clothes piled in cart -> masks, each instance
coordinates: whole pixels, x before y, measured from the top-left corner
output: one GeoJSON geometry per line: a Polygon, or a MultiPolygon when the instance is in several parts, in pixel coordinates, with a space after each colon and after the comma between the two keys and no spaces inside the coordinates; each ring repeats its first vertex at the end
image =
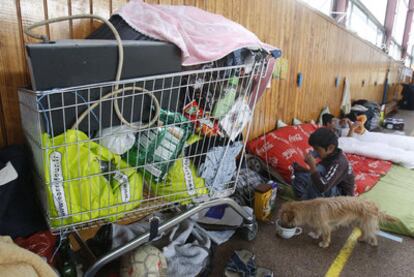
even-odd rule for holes
{"type": "Polygon", "coordinates": [[[59,238],[49,233],[30,233],[20,243],[44,238],[47,243],[45,258],[51,263],[57,250],[62,251],[62,259],[70,262],[62,265],[74,272],[74,264],[65,237],[68,230],[100,226],[109,221],[137,220],[161,210],[177,211],[177,207],[189,204],[193,208],[225,197],[227,205],[205,211],[183,222],[178,236],[171,235],[169,244],[164,251],[164,255],[179,273],[189,258],[187,251],[198,253],[200,266],[185,269],[193,272],[204,267],[212,241],[216,244],[222,243],[234,234],[234,229],[222,234],[199,226],[232,224],[233,229],[242,226],[250,237],[258,232],[251,208],[244,209],[228,197],[241,185],[236,183],[245,146],[242,135],[248,133],[256,102],[264,91],[270,80],[275,58],[281,55],[281,50],[263,43],[252,33],[241,26],[222,17],[193,8],[145,4],[141,1],[131,1],[110,18],[124,41],[99,40],[107,36],[104,26],[89,37],[97,40],[76,41],[72,40],[27,45],[33,90],[20,89],[19,97],[23,130],[33,153],[35,182],[49,227],[59,238]]]}
{"type": "MultiPolygon", "coordinates": [[[[33,141],[32,145],[41,145],[41,150],[35,149],[38,174],[46,185],[49,224],[55,228],[104,219],[112,221],[117,220],[128,212],[150,203],[155,206],[155,200],[170,203],[186,204],[216,195],[231,195],[234,184],[233,176],[239,167],[235,160],[243,150],[242,131],[248,126],[256,101],[264,91],[271,77],[275,58],[281,55],[281,50],[263,43],[252,33],[240,25],[225,18],[192,7],[151,5],[138,1],[131,1],[118,10],[110,19],[125,43],[125,69],[121,77],[122,83],[103,83],[99,85],[87,85],[89,75],[96,82],[108,80],[108,70],[87,72],[85,66],[96,61],[75,63],[80,73],[68,70],[65,79],[74,81],[76,86],[60,89],[69,86],[68,82],[58,83],[61,78],[49,78],[44,74],[45,66],[57,64],[49,59],[47,63],[35,57],[50,57],[61,51],[84,51],[81,56],[92,55],[96,59],[107,59],[93,55],[106,51],[113,54],[114,46],[106,41],[90,40],[85,44],[65,42],[52,45],[32,45],[27,48],[32,75],[33,87],[54,90],[39,91],[34,100],[28,91],[20,93],[25,130],[33,141]],[[168,73],[180,70],[178,58],[169,46],[171,42],[181,50],[182,72],[168,73]],[[163,45],[155,43],[133,45],[130,40],[162,41],[163,45]],[[154,47],[167,53],[156,57],[150,47],[154,47]],[[131,64],[128,59],[139,59],[144,55],[141,63],[131,64]],[[143,61],[151,56],[154,62],[147,66],[143,61]],[[32,126],[40,126],[40,134],[32,126]],[[143,66],[147,70],[134,70],[143,66]],[[122,79],[136,77],[130,81],[122,79]]],[[[88,37],[95,39],[113,39],[112,32],[104,26],[88,37]]],[[[64,65],[72,62],[65,58],[64,65]]],[[[48,66],[48,71],[57,72],[48,66]]]]}

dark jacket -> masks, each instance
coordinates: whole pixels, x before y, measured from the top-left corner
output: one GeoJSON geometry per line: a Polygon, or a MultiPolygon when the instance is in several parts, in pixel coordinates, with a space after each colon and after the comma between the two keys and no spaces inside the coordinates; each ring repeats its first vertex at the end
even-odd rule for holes
{"type": "Polygon", "coordinates": [[[335,186],[339,189],[342,195],[350,196],[354,196],[355,182],[355,177],[353,173],[352,167],[343,153],[341,149],[337,148],[335,152],[321,161],[320,164],[325,167],[326,171],[322,176],[319,172],[312,173],[311,177],[313,182],[316,187],[321,193],[325,192],[329,190],[335,186]]]}

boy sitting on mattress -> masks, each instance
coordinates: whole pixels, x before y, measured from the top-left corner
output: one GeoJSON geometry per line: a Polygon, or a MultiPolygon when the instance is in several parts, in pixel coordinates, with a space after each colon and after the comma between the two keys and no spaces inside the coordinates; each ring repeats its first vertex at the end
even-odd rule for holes
{"type": "Polygon", "coordinates": [[[357,117],[352,114],[347,115],[342,119],[335,118],[332,114],[322,114],[322,120],[323,126],[329,129],[335,133],[338,137],[342,137],[346,136],[348,137],[352,137],[354,133],[362,135],[365,131],[364,125],[367,119],[366,115],[361,115],[357,117]]]}
{"type": "Polygon", "coordinates": [[[352,168],[341,149],[338,148],[338,138],[329,128],[319,128],[309,138],[309,144],[313,147],[314,151],[307,154],[304,161],[309,165],[309,169],[304,168],[295,163],[293,164],[294,174],[292,185],[297,198],[304,200],[320,197],[330,197],[343,195],[346,196],[354,196],[355,179],[352,168]],[[321,161],[317,164],[315,157],[320,158],[321,161]]]}

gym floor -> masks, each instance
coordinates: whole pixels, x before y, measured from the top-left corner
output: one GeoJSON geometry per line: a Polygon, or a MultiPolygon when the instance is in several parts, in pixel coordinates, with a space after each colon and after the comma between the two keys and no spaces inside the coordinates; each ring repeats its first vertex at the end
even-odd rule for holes
{"type": "MultiPolygon", "coordinates": [[[[351,235],[353,230],[349,228],[340,229],[332,233],[332,241],[329,248],[323,249],[318,246],[318,241],[311,238],[306,234],[310,231],[305,228],[302,234],[287,240],[281,238],[276,235],[274,224],[260,222],[259,231],[255,240],[250,242],[246,241],[240,237],[234,236],[230,241],[216,248],[213,259],[213,268],[210,276],[223,276],[225,266],[235,250],[247,249],[256,255],[256,266],[272,269],[274,276],[303,276],[350,276],[379,277],[383,276],[404,277],[414,276],[414,238],[399,236],[404,239],[402,243],[379,237],[379,247],[373,247],[366,244],[356,242],[351,235]],[[355,243],[355,248],[347,247],[349,243],[355,243]]],[[[405,131],[407,135],[414,136],[414,111],[401,111],[393,117],[405,118],[405,131]]],[[[276,220],[276,211],[272,216],[272,220],[276,220]]],[[[279,206],[282,201],[278,199],[279,206]]]]}

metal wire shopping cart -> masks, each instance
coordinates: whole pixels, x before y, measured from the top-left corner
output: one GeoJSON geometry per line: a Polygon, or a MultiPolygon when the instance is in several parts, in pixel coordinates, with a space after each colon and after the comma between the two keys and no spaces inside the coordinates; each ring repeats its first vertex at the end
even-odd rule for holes
{"type": "MultiPolygon", "coordinates": [[[[34,156],[36,182],[47,221],[52,231],[87,228],[128,218],[135,218],[180,205],[188,206],[187,210],[159,226],[158,231],[163,232],[203,209],[223,204],[229,205],[244,218],[243,228],[251,240],[258,230],[256,220],[229,197],[235,191],[239,165],[235,169],[236,174],[223,183],[223,172],[227,167],[226,158],[235,148],[244,155],[245,144],[240,137],[241,132],[248,138],[259,89],[267,64],[263,58],[248,66],[223,67],[153,76],[128,80],[44,91],[19,90],[19,97],[23,129],[34,156]]],[[[93,276],[105,264],[148,241],[151,234],[145,234],[103,256],[86,272],[86,276],[93,276]]]]}

